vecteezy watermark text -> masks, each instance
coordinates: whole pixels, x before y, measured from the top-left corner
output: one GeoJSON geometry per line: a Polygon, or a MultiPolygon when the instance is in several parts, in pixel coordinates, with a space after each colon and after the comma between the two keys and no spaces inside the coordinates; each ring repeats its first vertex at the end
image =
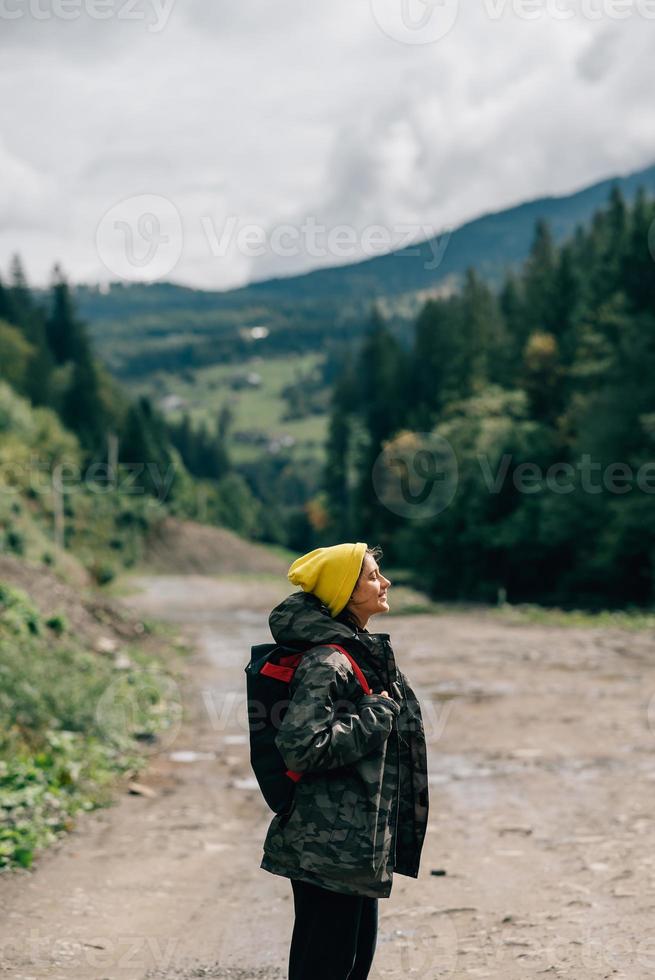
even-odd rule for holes
{"type": "Polygon", "coordinates": [[[33,452],[28,459],[19,462],[5,461],[0,464],[0,494],[17,494],[28,490],[33,494],[48,494],[54,491],[63,495],[70,495],[84,490],[99,494],[114,492],[132,495],[146,495],[146,490],[142,482],[145,478],[155,490],[161,502],[168,494],[175,478],[176,466],[173,462],[164,468],[158,460],[151,460],[135,462],[120,462],[114,466],[102,461],[94,461],[83,469],[75,460],[63,460],[54,462],[33,452]]]}
{"type": "Polygon", "coordinates": [[[50,21],[54,20],[71,21],[86,17],[92,20],[107,20],[114,19],[124,21],[144,22],[149,33],[158,33],[164,29],[170,16],[175,0],[0,0],[0,20],[17,20],[27,18],[37,21],[50,21]]]}
{"type": "MultiPolygon", "coordinates": [[[[513,469],[511,478],[514,488],[521,493],[534,494],[545,489],[558,494],[567,494],[579,489],[586,493],[598,495],[604,491],[615,494],[625,494],[634,489],[634,484],[643,493],[655,493],[655,460],[645,462],[635,471],[629,464],[619,461],[611,462],[604,466],[599,462],[594,462],[590,454],[584,452],[576,462],[555,461],[544,470],[539,464],[528,461],[520,463],[513,469]]],[[[477,456],[489,492],[499,493],[504,486],[513,456],[507,453],[502,456],[496,474],[492,474],[487,457],[483,453],[477,456]]]]}
{"type": "MultiPolygon", "coordinates": [[[[378,455],[372,467],[372,483],[379,501],[392,513],[414,520],[422,520],[434,517],[446,509],[455,498],[460,481],[459,460],[451,443],[438,433],[406,431],[389,442],[378,455]]],[[[534,494],[546,491],[558,494],[582,493],[596,495],[604,493],[622,495],[635,491],[655,495],[655,459],[643,462],[637,469],[622,461],[600,462],[585,452],[575,461],[554,461],[546,467],[532,461],[516,461],[511,453],[504,453],[499,459],[480,452],[475,456],[483,483],[490,494],[500,494],[510,485],[520,494],[534,494]]]]}
{"type": "Polygon", "coordinates": [[[593,21],[604,19],[623,20],[636,14],[647,19],[655,19],[655,0],[483,0],[483,8],[490,19],[497,20],[509,14],[525,20],[535,20],[546,16],[556,20],[569,20],[577,16],[593,21]]]}
{"type": "Polygon", "coordinates": [[[258,257],[267,253],[283,257],[303,255],[313,258],[345,258],[370,257],[400,250],[406,255],[417,256],[425,252],[425,269],[433,270],[441,263],[451,234],[446,231],[437,236],[435,228],[429,225],[412,223],[400,223],[389,226],[371,223],[360,230],[349,224],[339,224],[330,227],[310,215],[297,224],[283,223],[268,230],[258,224],[243,224],[237,215],[230,215],[218,230],[210,216],[202,216],[201,223],[213,257],[224,257],[233,246],[238,252],[249,257],[258,257]]]}
{"type": "MultiPolygon", "coordinates": [[[[620,21],[636,16],[649,20],[655,20],[655,0],[480,0],[479,12],[493,23],[513,17],[520,20],[531,21],[542,19],[567,22],[576,17],[593,22],[604,20],[620,21]]],[[[454,28],[460,11],[460,0],[370,0],[373,18],[382,32],[394,41],[412,45],[433,43],[446,37],[454,28]]]]}
{"type": "MultiPolygon", "coordinates": [[[[260,732],[268,725],[279,726],[290,704],[290,697],[282,697],[273,704],[265,704],[253,698],[247,698],[242,692],[232,691],[226,692],[204,687],[200,694],[213,732],[230,733],[235,727],[245,734],[249,731],[260,732]]],[[[421,698],[422,723],[425,736],[431,742],[441,738],[454,707],[454,697],[447,700],[426,696],[421,698]]],[[[340,698],[333,703],[334,718],[341,713],[351,714],[359,711],[358,702],[347,698],[340,698]]],[[[415,720],[409,716],[399,716],[396,723],[400,733],[409,733],[415,730],[415,720]]],[[[323,708],[318,706],[312,720],[321,725],[324,714],[323,708]]]]}
{"type": "Polygon", "coordinates": [[[42,933],[37,927],[32,927],[24,937],[13,935],[0,944],[0,959],[10,962],[10,958],[18,957],[21,963],[27,963],[32,968],[51,969],[54,963],[64,962],[70,968],[84,964],[90,970],[114,968],[118,970],[142,970],[154,967],[159,971],[169,971],[174,964],[180,944],[180,937],[168,936],[164,941],[155,936],[129,934],[125,935],[93,933],[85,933],[82,938],[69,938],[65,936],[42,933]]]}

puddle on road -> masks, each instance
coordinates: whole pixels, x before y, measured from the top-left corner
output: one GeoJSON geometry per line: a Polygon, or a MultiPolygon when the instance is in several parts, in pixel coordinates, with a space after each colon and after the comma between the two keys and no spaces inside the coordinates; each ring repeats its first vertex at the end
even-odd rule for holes
{"type": "MultiPolygon", "coordinates": [[[[516,748],[505,756],[493,757],[473,754],[441,753],[430,766],[428,781],[430,785],[457,797],[460,802],[472,807],[485,807],[491,805],[507,792],[507,783],[503,781],[508,777],[518,786],[521,777],[529,777],[537,774],[557,776],[563,788],[570,785],[573,790],[579,790],[581,783],[606,779],[609,772],[625,772],[625,759],[612,757],[580,758],[548,757],[540,750],[529,748],[516,748]]],[[[636,777],[641,768],[648,768],[648,761],[633,766],[636,777]]]]}
{"type": "Polygon", "coordinates": [[[269,634],[270,632],[267,623],[267,617],[258,610],[245,608],[235,609],[232,614],[233,618],[240,622],[255,626],[259,629],[263,629],[266,636],[261,642],[269,642],[271,639],[269,634]]]}
{"type": "Polygon", "coordinates": [[[253,776],[249,776],[245,777],[239,777],[232,779],[230,785],[237,789],[246,790],[259,790],[259,785],[256,778],[253,776]]]}
{"type": "Polygon", "coordinates": [[[500,774],[485,761],[461,754],[440,754],[437,763],[429,769],[428,784],[457,797],[459,804],[471,809],[484,808],[494,805],[500,790],[493,779],[488,778],[500,774]]]}
{"type": "Polygon", "coordinates": [[[438,761],[438,771],[431,772],[429,776],[429,783],[441,784],[456,780],[467,780],[499,774],[497,769],[476,759],[472,756],[456,754],[440,754],[438,761]]]}
{"type": "Polygon", "coordinates": [[[204,655],[213,665],[223,668],[239,668],[243,670],[250,659],[252,646],[258,644],[272,641],[265,628],[258,629],[251,626],[245,626],[241,627],[230,620],[222,624],[203,626],[198,629],[198,644],[204,655]]]}

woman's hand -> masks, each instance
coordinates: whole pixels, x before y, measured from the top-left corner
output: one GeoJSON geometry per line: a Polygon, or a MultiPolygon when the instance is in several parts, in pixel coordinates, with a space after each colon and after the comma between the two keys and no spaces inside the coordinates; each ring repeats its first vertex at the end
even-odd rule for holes
{"type": "Polygon", "coordinates": [[[353,703],[344,697],[350,688],[352,698],[352,681],[343,669],[335,667],[335,651],[330,647],[318,646],[304,655],[297,667],[290,685],[290,701],[274,740],[287,767],[296,772],[315,771],[349,765],[363,757],[382,744],[390,735],[394,719],[400,712],[400,705],[386,692],[357,695],[357,702],[353,703]]]}

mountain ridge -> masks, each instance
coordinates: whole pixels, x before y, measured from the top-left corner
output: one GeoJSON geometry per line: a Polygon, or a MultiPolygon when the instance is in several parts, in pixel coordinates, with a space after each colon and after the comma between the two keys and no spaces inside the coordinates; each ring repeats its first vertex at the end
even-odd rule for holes
{"type": "MultiPolygon", "coordinates": [[[[640,182],[655,194],[655,162],[640,170],[608,177],[567,194],[553,194],[531,199],[508,207],[485,212],[452,229],[444,229],[436,235],[385,254],[360,258],[353,261],[327,266],[323,266],[297,273],[255,279],[241,286],[218,290],[195,287],[166,280],[148,285],[175,289],[216,297],[243,296],[251,291],[256,292],[287,290],[295,284],[310,280],[314,282],[326,277],[347,276],[349,271],[386,264],[393,258],[408,257],[410,252],[420,248],[425,255],[425,248],[446,233],[453,237],[481,227],[490,222],[529,218],[531,232],[535,221],[539,217],[550,218],[553,235],[557,241],[573,230],[577,221],[583,220],[597,207],[602,206],[615,182],[629,198],[635,194],[640,182]],[[568,219],[557,214],[564,203],[569,213],[568,219]]],[[[94,288],[87,285],[78,288],[94,288]]],[[[125,287],[142,285],[137,283],[125,287]]]]}
{"type": "Polygon", "coordinates": [[[252,350],[272,356],[318,347],[329,337],[351,333],[361,325],[374,301],[386,301],[402,319],[412,319],[424,297],[447,288],[456,288],[470,266],[495,289],[510,269],[519,269],[530,251],[537,219],[547,220],[557,245],[590,220],[593,213],[607,204],[611,187],[618,186],[628,202],[634,198],[639,187],[655,196],[655,163],[640,170],[603,179],[566,195],[550,195],[482,214],[451,231],[438,265],[434,268],[435,244],[444,233],[384,254],[292,275],[267,278],[225,291],[203,290],[169,282],[112,284],[107,288],[85,285],[73,287],[80,315],[88,321],[100,354],[112,370],[125,377],[147,374],[157,369],[174,370],[227,360],[242,359],[252,350]],[[271,336],[251,343],[247,330],[264,325],[271,336]]]}

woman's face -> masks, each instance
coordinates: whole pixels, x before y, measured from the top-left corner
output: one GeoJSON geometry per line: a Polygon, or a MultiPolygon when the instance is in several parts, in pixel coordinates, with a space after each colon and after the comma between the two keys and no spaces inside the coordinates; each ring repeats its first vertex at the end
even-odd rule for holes
{"type": "Polygon", "coordinates": [[[389,611],[387,593],[391,583],[381,572],[376,560],[373,556],[366,553],[358,583],[346,607],[353,612],[364,626],[369,618],[376,614],[389,611]]]}

